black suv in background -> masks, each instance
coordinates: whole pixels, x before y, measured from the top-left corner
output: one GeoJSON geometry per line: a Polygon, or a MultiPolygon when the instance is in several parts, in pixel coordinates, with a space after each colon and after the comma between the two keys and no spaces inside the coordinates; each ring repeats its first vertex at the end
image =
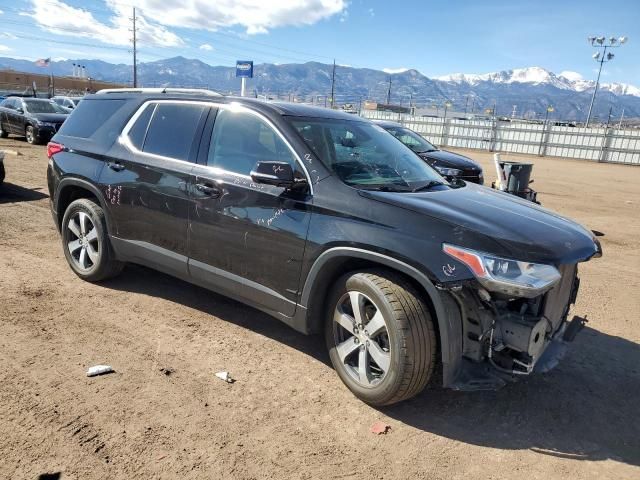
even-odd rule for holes
{"type": "Polygon", "coordinates": [[[356,396],[373,405],[391,404],[421,392],[438,367],[445,387],[460,389],[497,388],[509,377],[549,367],[557,358],[558,352],[580,327],[580,319],[566,320],[578,290],[577,264],[601,253],[593,233],[569,220],[519,198],[468,183],[451,184],[395,138],[371,122],[334,110],[193,92],[110,91],[86,97],[48,146],[48,183],[54,220],[61,233],[63,250],[70,267],[83,280],[100,281],[118,274],[126,261],[145,265],[242,301],[274,316],[302,333],[324,332],[332,363],[341,379],[356,396]]]}
{"type": "Polygon", "coordinates": [[[51,100],[38,98],[8,97],[0,103],[0,138],[6,138],[9,133],[25,137],[28,143],[33,144],[45,143],[55,134],[66,119],[69,112],[51,100]]]}
{"type": "Polygon", "coordinates": [[[379,120],[373,122],[379,125],[394,136],[418,155],[442,175],[449,180],[458,179],[483,185],[484,181],[483,171],[481,166],[473,160],[465,156],[445,150],[441,150],[416,132],[396,122],[379,120]]]}

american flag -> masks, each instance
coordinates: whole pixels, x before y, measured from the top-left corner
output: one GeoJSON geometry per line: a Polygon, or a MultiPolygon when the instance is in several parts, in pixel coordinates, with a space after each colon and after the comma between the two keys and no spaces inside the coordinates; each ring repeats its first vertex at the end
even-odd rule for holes
{"type": "Polygon", "coordinates": [[[51,59],[50,58],[47,58],[43,59],[39,59],[35,61],[35,65],[39,66],[40,67],[47,67],[49,64],[51,59]]]}

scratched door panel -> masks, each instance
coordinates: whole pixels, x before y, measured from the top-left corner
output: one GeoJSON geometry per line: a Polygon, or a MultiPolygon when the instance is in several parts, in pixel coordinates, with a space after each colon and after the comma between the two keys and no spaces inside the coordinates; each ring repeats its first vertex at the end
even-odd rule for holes
{"type": "Polygon", "coordinates": [[[187,233],[189,203],[188,184],[202,130],[209,110],[208,106],[177,103],[161,103],[147,107],[135,122],[132,132],[140,125],[145,135],[138,139],[133,133],[129,133],[129,144],[118,142],[110,153],[100,181],[105,192],[112,221],[115,225],[116,234],[120,239],[136,241],[141,248],[157,247],[184,257],[184,272],[186,275],[187,233]]]}
{"type": "Polygon", "coordinates": [[[276,187],[253,183],[249,177],[197,165],[194,169],[194,184],[207,184],[217,187],[220,195],[214,198],[194,188],[189,232],[190,260],[212,267],[212,269],[190,267],[191,274],[204,283],[216,283],[216,269],[230,273],[257,285],[235,293],[244,296],[253,296],[253,300],[265,307],[292,316],[295,310],[296,295],[310,216],[310,197],[306,194],[293,194],[276,187]],[[277,295],[253,295],[258,285],[272,291],[277,295]]]}
{"type": "MultiPolygon", "coordinates": [[[[102,170],[101,181],[117,236],[122,239],[144,242],[187,256],[186,234],[189,202],[187,187],[192,164],[167,161],[151,164],[130,160],[118,159],[118,171],[107,166],[102,170]]],[[[111,164],[115,163],[115,159],[111,159],[111,164]]]]}

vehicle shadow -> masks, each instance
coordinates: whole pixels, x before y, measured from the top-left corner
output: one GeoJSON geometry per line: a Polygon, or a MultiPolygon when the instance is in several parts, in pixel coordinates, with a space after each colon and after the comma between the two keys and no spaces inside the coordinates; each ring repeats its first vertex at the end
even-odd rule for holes
{"type": "Polygon", "coordinates": [[[32,189],[5,182],[0,187],[0,204],[7,203],[13,203],[35,201],[48,198],[48,194],[41,192],[42,187],[32,188],[32,189]]]}
{"type": "Polygon", "coordinates": [[[538,374],[511,384],[496,392],[457,392],[440,389],[427,389],[422,394],[407,402],[381,409],[384,414],[413,427],[462,442],[494,448],[519,450],[525,449],[557,457],[591,461],[611,459],[633,465],[640,466],[640,345],[622,338],[605,334],[588,326],[577,336],[568,353],[557,368],[546,374],[538,374]]]}
{"type": "Polygon", "coordinates": [[[229,298],[157,271],[133,264],[128,264],[123,273],[116,278],[102,283],[101,285],[116,290],[139,293],[168,300],[195,309],[278,341],[296,349],[312,357],[330,367],[331,365],[324,341],[316,336],[309,336],[301,334],[271,316],[229,298]]]}
{"type": "MultiPolygon", "coordinates": [[[[548,374],[532,376],[493,392],[458,392],[432,387],[411,400],[379,410],[397,421],[421,430],[470,444],[510,450],[531,450],[545,455],[582,460],[600,460],[611,459],[640,466],[640,346],[634,342],[586,327],[578,336],[561,364],[548,374]]],[[[324,343],[315,336],[305,336],[267,315],[222,296],[146,268],[130,265],[122,275],[103,284],[107,288],[140,293],[161,298],[199,310],[283,343],[331,367],[324,343]]]]}

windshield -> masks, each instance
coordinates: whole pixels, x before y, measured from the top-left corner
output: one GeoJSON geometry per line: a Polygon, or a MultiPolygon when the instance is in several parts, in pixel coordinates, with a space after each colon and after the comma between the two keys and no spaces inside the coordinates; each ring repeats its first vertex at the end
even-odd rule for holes
{"type": "Polygon", "coordinates": [[[68,111],[64,109],[52,101],[25,100],[24,101],[25,105],[28,112],[33,113],[68,113],[68,111]]]}
{"type": "Polygon", "coordinates": [[[289,121],[297,130],[306,144],[324,163],[333,172],[345,183],[358,188],[384,190],[409,191],[437,184],[446,183],[442,177],[409,149],[395,139],[379,126],[367,122],[342,119],[288,117],[289,121]]]}
{"type": "Polygon", "coordinates": [[[417,133],[407,128],[401,127],[386,127],[385,129],[393,135],[409,148],[418,153],[434,151],[438,149],[437,148],[417,133]]]}

